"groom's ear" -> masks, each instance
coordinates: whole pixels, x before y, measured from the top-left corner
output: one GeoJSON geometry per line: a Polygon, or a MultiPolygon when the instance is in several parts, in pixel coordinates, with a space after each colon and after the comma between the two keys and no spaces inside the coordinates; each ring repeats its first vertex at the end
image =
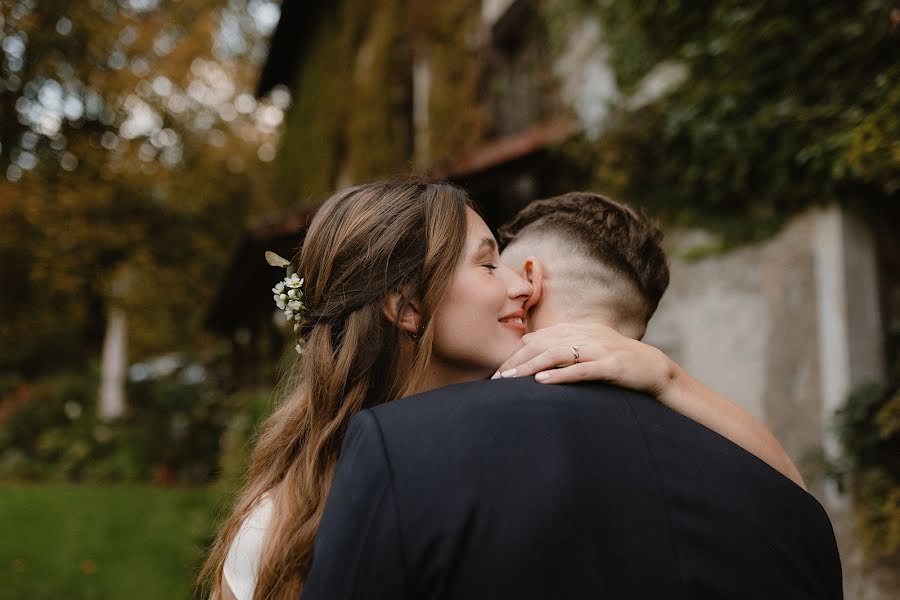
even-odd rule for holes
{"type": "Polygon", "coordinates": [[[412,299],[399,292],[393,292],[387,296],[382,307],[382,312],[388,320],[402,330],[414,336],[418,336],[421,319],[420,305],[417,300],[412,299]]]}
{"type": "Polygon", "coordinates": [[[525,303],[523,308],[527,311],[537,304],[540,300],[542,295],[543,289],[544,270],[542,264],[538,258],[534,256],[527,257],[523,264],[522,273],[523,277],[531,283],[533,290],[532,294],[525,303]]]}

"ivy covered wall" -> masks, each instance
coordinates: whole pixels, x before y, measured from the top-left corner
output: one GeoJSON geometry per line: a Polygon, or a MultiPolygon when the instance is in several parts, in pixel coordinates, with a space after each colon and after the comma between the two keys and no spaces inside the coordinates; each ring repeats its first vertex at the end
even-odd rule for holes
{"type": "Polygon", "coordinates": [[[410,16],[407,29],[416,41],[419,51],[429,58],[432,70],[432,84],[429,96],[430,141],[428,154],[433,164],[457,157],[462,152],[478,144],[484,137],[488,118],[481,101],[485,69],[482,50],[483,43],[480,18],[481,0],[445,0],[438,2],[423,0],[410,0],[410,16]]]}
{"type": "Polygon", "coordinates": [[[408,101],[403,79],[405,55],[396,51],[394,26],[399,8],[397,1],[388,0],[377,11],[370,2],[348,0],[337,4],[322,18],[308,47],[308,53],[301,62],[292,91],[294,105],[290,108],[280,153],[283,202],[289,205],[312,198],[319,199],[333,189],[342,170],[346,172],[374,170],[384,163],[401,163],[405,156],[407,131],[394,127],[393,113],[402,112],[408,101]]]}
{"type": "Polygon", "coordinates": [[[292,89],[294,105],[290,109],[279,155],[282,203],[286,206],[304,202],[314,206],[338,186],[411,170],[413,149],[412,110],[412,68],[414,55],[426,55],[432,69],[429,103],[431,148],[428,154],[435,162],[453,156],[482,139],[484,117],[477,98],[482,74],[477,44],[480,9],[480,0],[449,0],[437,3],[420,0],[386,0],[376,3],[365,0],[345,0],[338,3],[323,18],[302,60],[292,89]]]}
{"type": "MultiPolygon", "coordinates": [[[[613,193],[675,224],[702,224],[722,233],[727,243],[759,239],[773,233],[790,215],[813,203],[837,200],[852,206],[872,207],[885,200],[896,204],[900,183],[900,35],[883,0],[842,1],[784,0],[750,3],[739,0],[535,0],[550,36],[551,53],[562,54],[575,21],[595,17],[603,26],[602,44],[607,44],[618,87],[625,98],[661,60],[676,61],[689,67],[689,82],[664,99],[633,112],[616,106],[604,135],[595,140],[576,139],[563,150],[588,175],[582,184],[613,193]]],[[[427,57],[432,70],[429,102],[430,162],[440,163],[479,143],[492,128],[487,100],[494,91],[479,0],[386,0],[376,3],[359,0],[335,2],[317,28],[296,76],[280,160],[285,204],[321,198],[338,185],[411,169],[413,148],[412,114],[412,68],[414,57],[427,57]]],[[[540,93],[553,94],[553,86],[543,86],[540,93]]]]}
{"type": "Polygon", "coordinates": [[[605,135],[594,143],[574,142],[569,153],[593,169],[592,184],[644,205],[661,217],[679,224],[704,224],[723,233],[727,241],[745,241],[768,236],[790,215],[811,204],[836,200],[851,206],[869,209],[887,201],[897,205],[900,176],[900,37],[889,3],[878,0],[845,1],[781,0],[750,2],[735,0],[549,0],[548,18],[570,18],[573,12],[602,21],[620,88],[627,93],[660,60],[680,61],[691,70],[688,82],[667,98],[635,112],[619,110],[605,135]]]}

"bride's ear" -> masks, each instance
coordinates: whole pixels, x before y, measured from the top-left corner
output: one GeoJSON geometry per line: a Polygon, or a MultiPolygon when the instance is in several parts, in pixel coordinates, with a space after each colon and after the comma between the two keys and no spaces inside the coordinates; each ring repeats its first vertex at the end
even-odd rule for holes
{"type": "Polygon", "coordinates": [[[420,307],[418,301],[405,297],[401,292],[394,292],[387,296],[382,307],[382,312],[388,320],[402,330],[414,336],[418,336],[421,319],[420,307]]]}
{"type": "Polygon", "coordinates": [[[523,263],[522,276],[531,283],[533,290],[532,294],[525,303],[523,308],[527,311],[538,303],[542,295],[543,287],[544,270],[542,264],[538,258],[534,256],[527,257],[523,263]]]}

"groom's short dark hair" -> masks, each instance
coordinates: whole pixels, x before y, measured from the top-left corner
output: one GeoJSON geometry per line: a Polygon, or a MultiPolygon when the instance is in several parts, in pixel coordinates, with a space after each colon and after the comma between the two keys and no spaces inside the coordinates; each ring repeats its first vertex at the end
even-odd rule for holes
{"type": "Polygon", "coordinates": [[[555,232],[567,240],[580,245],[593,258],[627,279],[634,284],[642,297],[645,311],[645,322],[650,319],[669,283],[669,272],[666,254],[660,245],[663,235],[657,227],[632,209],[607,197],[591,192],[572,192],[563,195],[531,202],[498,230],[501,241],[506,246],[526,231],[555,232]]]}

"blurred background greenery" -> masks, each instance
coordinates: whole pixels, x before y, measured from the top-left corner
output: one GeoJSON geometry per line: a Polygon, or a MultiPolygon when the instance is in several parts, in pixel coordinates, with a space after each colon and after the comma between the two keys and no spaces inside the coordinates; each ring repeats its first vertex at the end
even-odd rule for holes
{"type": "Polygon", "coordinates": [[[199,549],[209,543],[219,499],[214,491],[206,489],[166,489],[140,484],[122,485],[82,484],[78,485],[1,483],[0,524],[4,534],[0,540],[0,557],[4,558],[2,598],[65,598],[80,599],[115,598],[154,599],[191,597],[190,566],[199,563],[199,549]]]}
{"type": "Polygon", "coordinates": [[[530,199],[579,188],[593,188],[635,203],[668,226],[702,226],[714,235],[693,259],[772,237],[793,217],[812,206],[836,203],[865,221],[879,244],[887,378],[852,394],[835,423],[846,450],[843,458],[827,457],[824,469],[858,495],[870,553],[880,560],[897,561],[900,541],[900,252],[896,235],[900,214],[900,9],[889,1],[587,0],[346,0],[330,3],[280,3],[269,0],[5,0],[0,6],[0,480],[0,598],[177,598],[192,595],[192,577],[219,513],[241,477],[254,431],[271,407],[271,389],[289,336],[273,317],[268,290],[281,273],[262,264],[262,249],[291,255],[316,205],[335,187],[411,170],[451,179],[469,189],[494,226],[530,199]]]}
{"type": "Polygon", "coordinates": [[[244,462],[242,453],[256,423],[268,407],[268,392],[236,391],[220,364],[224,345],[202,324],[218,280],[249,219],[275,210],[266,192],[266,165],[272,160],[288,93],[283,87],[261,99],[254,94],[269,35],[279,19],[279,4],[261,0],[12,1],[0,4],[0,368],[0,478],[11,483],[0,486],[0,598],[189,598],[194,572],[214,530],[214,520],[244,462]],[[129,409],[116,416],[101,414],[99,398],[104,337],[113,311],[128,315],[124,385],[129,409]]]}

